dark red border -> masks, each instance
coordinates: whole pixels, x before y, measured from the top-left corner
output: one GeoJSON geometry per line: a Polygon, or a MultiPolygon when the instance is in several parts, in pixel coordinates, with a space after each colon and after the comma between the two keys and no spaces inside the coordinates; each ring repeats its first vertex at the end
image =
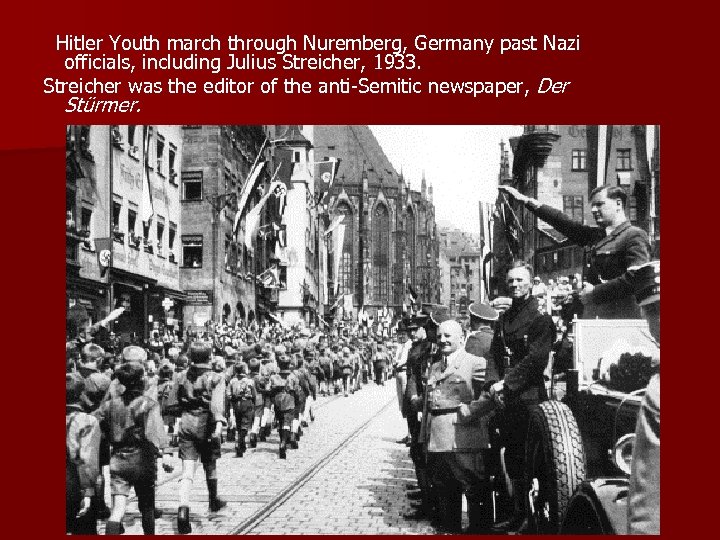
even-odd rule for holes
{"type": "Polygon", "coordinates": [[[61,368],[63,292],[61,182],[63,126],[67,123],[251,123],[464,124],[547,123],[662,124],[663,223],[666,283],[665,312],[666,401],[663,479],[663,535],[694,535],[710,530],[711,513],[702,510],[703,501],[717,498],[709,472],[714,469],[714,446],[706,439],[715,411],[699,402],[717,380],[705,371],[713,362],[715,328],[702,329],[703,311],[713,304],[704,293],[716,290],[714,266],[705,261],[713,249],[698,244],[696,238],[712,239],[714,228],[704,223],[703,216],[713,212],[715,202],[702,183],[689,180],[712,173],[715,127],[705,120],[713,104],[701,77],[712,66],[704,63],[702,46],[718,32],[704,29],[708,17],[686,5],[672,8],[683,11],[667,13],[658,3],[499,2],[364,2],[348,5],[336,2],[261,3],[235,2],[142,2],[17,4],[15,18],[7,12],[3,39],[2,118],[0,165],[9,196],[5,202],[5,336],[13,345],[5,358],[6,417],[16,419],[5,429],[5,491],[12,503],[5,510],[3,533],[62,535],[61,426],[54,410],[61,405],[61,387],[54,382],[61,368]],[[197,36],[213,31],[217,36],[235,32],[263,36],[313,32],[330,37],[363,35],[412,37],[417,34],[458,37],[542,34],[582,34],[583,53],[562,59],[541,55],[460,63],[451,55],[440,55],[424,62],[423,77],[437,79],[531,79],[540,75],[574,80],[573,92],[564,96],[517,99],[432,98],[425,96],[303,97],[183,99],[166,96],[147,100],[143,112],[134,116],[63,115],[60,101],[42,95],[40,82],[57,60],[51,51],[56,33],[84,32],[197,36]],[[689,277],[680,271],[701,269],[705,286],[696,302],[682,302],[679,292],[696,293],[689,277]],[[694,352],[693,343],[703,343],[701,355],[694,352]]]}

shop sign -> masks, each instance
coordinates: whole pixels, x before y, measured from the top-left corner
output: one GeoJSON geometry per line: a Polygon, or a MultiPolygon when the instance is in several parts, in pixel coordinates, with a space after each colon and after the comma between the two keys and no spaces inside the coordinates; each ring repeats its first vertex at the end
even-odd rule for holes
{"type": "Polygon", "coordinates": [[[186,297],[185,302],[186,305],[208,305],[212,304],[213,294],[213,290],[189,290],[184,292],[186,297]]]}

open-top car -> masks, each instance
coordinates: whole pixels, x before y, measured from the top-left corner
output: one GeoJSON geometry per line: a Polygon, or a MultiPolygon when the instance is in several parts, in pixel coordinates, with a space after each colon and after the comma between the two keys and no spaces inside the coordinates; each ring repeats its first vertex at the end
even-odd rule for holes
{"type": "Polygon", "coordinates": [[[626,530],[628,481],[636,421],[643,393],[653,371],[652,358],[657,358],[658,346],[649,331],[646,320],[575,320],[573,324],[573,361],[569,369],[561,375],[553,374],[550,383],[550,399],[532,410],[526,446],[526,471],[529,489],[527,503],[529,525],[532,531],[543,534],[562,533],[620,533],[626,530]]]}

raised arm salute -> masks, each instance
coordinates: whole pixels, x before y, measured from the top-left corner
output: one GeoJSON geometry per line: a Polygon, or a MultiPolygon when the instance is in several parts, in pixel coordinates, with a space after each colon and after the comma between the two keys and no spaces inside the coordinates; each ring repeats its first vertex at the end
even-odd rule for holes
{"type": "Polygon", "coordinates": [[[627,196],[622,188],[610,186],[600,186],[591,192],[590,205],[597,226],[586,225],[574,221],[561,212],[530,197],[509,186],[499,186],[500,191],[509,195],[520,202],[541,219],[552,226],[575,243],[588,248],[584,273],[585,286],[579,295],[584,307],[583,318],[603,318],[607,319],[642,318],[634,297],[628,269],[650,262],[650,246],[647,234],[641,229],[630,224],[625,213],[627,196]]]}

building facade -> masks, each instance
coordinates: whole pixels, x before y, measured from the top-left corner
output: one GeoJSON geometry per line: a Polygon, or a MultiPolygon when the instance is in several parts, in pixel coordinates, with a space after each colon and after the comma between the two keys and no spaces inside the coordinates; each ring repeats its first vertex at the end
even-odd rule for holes
{"type": "MultiPolygon", "coordinates": [[[[180,284],[186,299],[184,314],[186,326],[200,328],[210,321],[233,324],[239,321],[253,321],[256,317],[256,277],[266,265],[269,255],[261,244],[258,249],[247,249],[244,241],[246,213],[258,202],[260,195],[257,189],[252,191],[242,209],[238,207],[241,193],[256,160],[269,158],[269,152],[265,143],[269,133],[265,126],[211,126],[187,125],[182,127],[183,152],[180,191],[182,230],[179,249],[180,265],[180,284]]],[[[258,184],[267,188],[269,180],[268,169],[264,166],[258,184]]]]}
{"type": "Polygon", "coordinates": [[[314,126],[314,160],[319,161],[339,158],[341,162],[337,178],[329,191],[327,215],[329,223],[337,216],[341,216],[346,229],[340,252],[330,254],[328,268],[328,304],[333,305],[338,297],[351,295],[354,309],[364,308],[369,316],[374,317],[380,309],[393,308],[395,315],[399,314],[410,290],[414,291],[420,301],[436,303],[440,301],[439,249],[431,187],[423,177],[420,191],[410,189],[402,175],[398,174],[387,158],[368,126],[314,126]],[[333,273],[336,265],[339,272],[333,273]]]}
{"type": "Polygon", "coordinates": [[[180,126],[71,126],[67,127],[66,162],[66,245],[68,314],[86,309],[90,323],[102,319],[116,308],[123,307],[124,311],[112,324],[112,328],[121,339],[145,339],[154,331],[176,331],[182,329],[182,311],[184,296],[180,289],[179,250],[180,224],[180,200],[179,169],[181,161],[182,138],[180,126]]]}
{"type": "Polygon", "coordinates": [[[284,246],[278,246],[277,240],[272,243],[279,268],[280,287],[277,293],[276,316],[287,325],[297,324],[301,321],[306,325],[318,324],[322,316],[322,298],[320,252],[320,245],[324,237],[322,230],[323,222],[321,209],[315,202],[315,171],[313,143],[315,125],[275,125],[272,129],[274,163],[281,166],[278,174],[286,180],[287,192],[281,226],[285,233],[284,246]],[[288,167],[284,173],[282,167],[288,167]]]}
{"type": "Polygon", "coordinates": [[[443,226],[439,231],[441,260],[446,258],[448,277],[442,276],[441,281],[449,285],[448,303],[443,305],[449,306],[451,316],[467,317],[467,308],[471,303],[482,301],[482,263],[483,259],[481,246],[479,240],[467,232],[443,226]]]}
{"type": "MultiPolygon", "coordinates": [[[[501,162],[500,182],[512,185],[522,192],[562,211],[580,222],[594,224],[588,201],[592,190],[602,185],[623,187],[628,195],[626,213],[632,224],[649,231],[651,224],[651,195],[652,177],[650,167],[650,158],[654,144],[646,126],[640,125],[526,125],[522,136],[510,140],[513,157],[512,174],[508,174],[507,160],[501,162]]],[[[545,280],[582,272],[585,254],[583,249],[570,243],[565,237],[537,218],[522,205],[503,205],[502,195],[499,200],[499,211],[504,214],[496,221],[494,254],[495,262],[494,272],[496,277],[504,275],[512,258],[520,258],[531,264],[538,275],[545,280]]]]}

